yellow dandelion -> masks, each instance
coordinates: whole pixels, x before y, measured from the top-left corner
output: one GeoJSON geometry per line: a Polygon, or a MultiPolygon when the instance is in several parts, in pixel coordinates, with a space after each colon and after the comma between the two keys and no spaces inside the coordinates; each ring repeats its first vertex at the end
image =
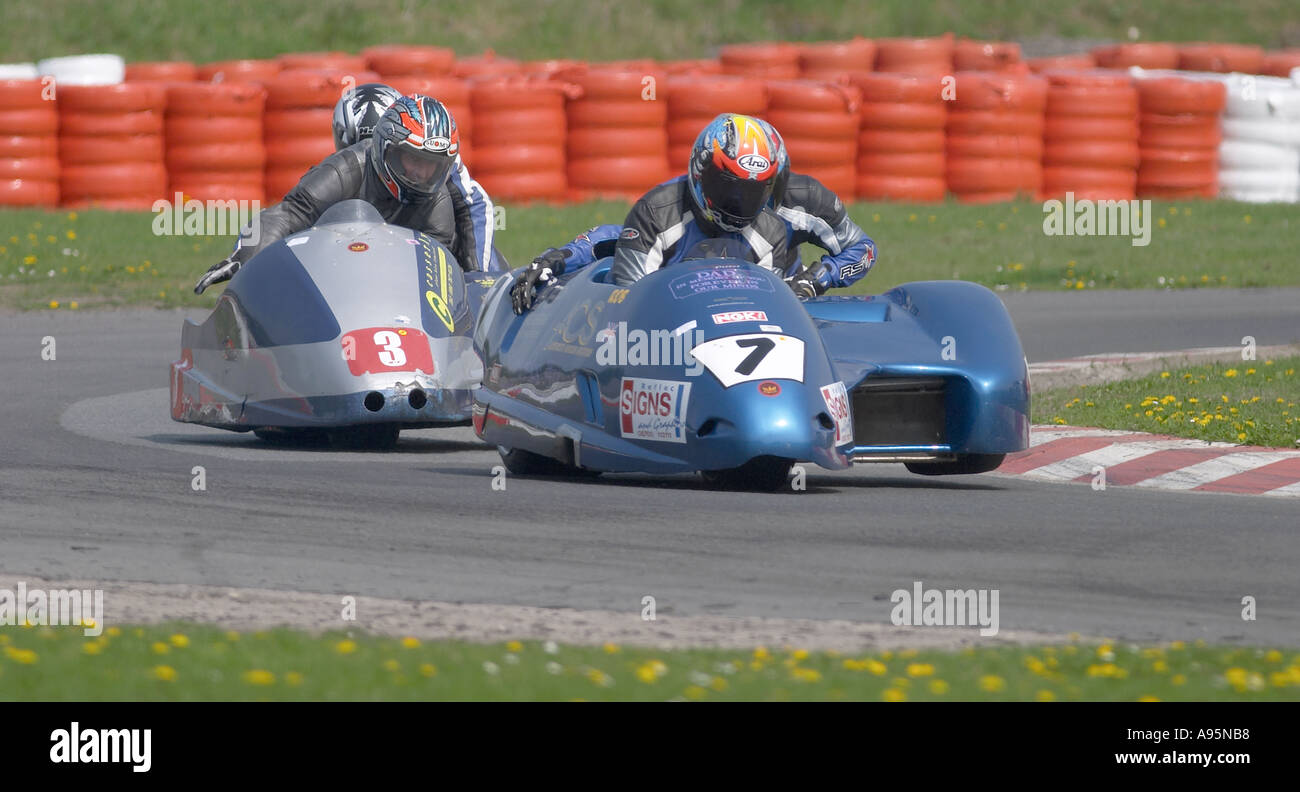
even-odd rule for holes
{"type": "Polygon", "coordinates": [[[883,700],[887,702],[902,702],[906,700],[906,695],[903,691],[896,688],[887,688],[882,694],[883,700]]]}
{"type": "Polygon", "coordinates": [[[163,655],[168,653],[171,651],[171,647],[167,644],[159,641],[151,644],[151,651],[156,654],[163,655]]]}
{"type": "Polygon", "coordinates": [[[420,647],[421,643],[417,638],[410,636],[406,636],[401,641],[402,648],[413,649],[420,647]]]}
{"type": "Polygon", "coordinates": [[[606,642],[602,647],[604,651],[608,654],[614,654],[620,652],[620,648],[615,644],[606,642]]]}
{"type": "Polygon", "coordinates": [[[979,684],[982,689],[988,692],[999,692],[1003,690],[1005,686],[1005,680],[996,675],[985,675],[980,677],[979,684]]]}
{"type": "Polygon", "coordinates": [[[388,659],[383,662],[382,666],[386,671],[394,673],[400,671],[400,663],[394,659],[388,659]]]}
{"type": "Polygon", "coordinates": [[[1148,694],[1141,696],[1136,700],[1139,702],[1158,702],[1162,700],[1153,695],[1148,694]]]}
{"type": "Polygon", "coordinates": [[[48,304],[49,309],[55,309],[59,308],[60,303],[56,300],[51,300],[48,304]]]}
{"type": "Polygon", "coordinates": [[[805,660],[809,655],[808,651],[804,649],[797,649],[790,655],[794,660],[799,661],[805,660]]]}
{"type": "Polygon", "coordinates": [[[710,682],[709,687],[718,692],[724,692],[728,687],[727,680],[719,676],[715,676],[710,682]]]}
{"type": "Polygon", "coordinates": [[[428,663],[424,663],[419,666],[419,673],[426,678],[435,676],[437,672],[436,666],[428,663]]]}
{"type": "Polygon", "coordinates": [[[760,646],[753,651],[753,659],[760,661],[764,661],[770,659],[770,652],[766,647],[760,646]]]}
{"type": "Polygon", "coordinates": [[[701,700],[707,693],[706,689],[697,685],[693,685],[685,688],[684,695],[693,700],[701,700]]]}
{"type": "Polygon", "coordinates": [[[932,694],[937,695],[944,695],[949,691],[950,687],[946,681],[937,679],[930,681],[929,688],[932,694]]]}
{"type": "Polygon", "coordinates": [[[177,673],[175,669],[166,665],[159,665],[154,667],[151,671],[152,676],[156,679],[166,682],[174,681],[177,677],[177,673]]]}
{"type": "Polygon", "coordinates": [[[345,639],[335,644],[334,649],[337,653],[345,655],[355,652],[357,648],[357,644],[353,641],[349,639],[345,639]]]}
{"type": "Polygon", "coordinates": [[[103,646],[102,644],[95,642],[88,642],[82,645],[82,649],[83,653],[93,656],[101,653],[103,646]]]}
{"type": "Polygon", "coordinates": [[[1280,662],[1283,658],[1281,651],[1275,649],[1267,652],[1264,658],[1266,662],[1273,663],[1280,662]]]}
{"type": "Polygon", "coordinates": [[[817,670],[798,667],[792,669],[791,673],[793,678],[799,681],[813,683],[817,682],[821,680],[821,674],[817,670]]]}
{"type": "Polygon", "coordinates": [[[244,672],[242,676],[243,681],[251,685],[260,686],[266,686],[274,684],[275,680],[274,674],[269,671],[261,669],[254,669],[244,672]]]}
{"type": "Polygon", "coordinates": [[[906,673],[910,676],[916,677],[931,676],[934,674],[934,667],[932,664],[920,663],[911,663],[906,668],[906,673]]]}
{"type": "Polygon", "coordinates": [[[177,633],[179,634],[173,634],[169,639],[172,645],[178,648],[186,648],[190,645],[190,641],[186,635],[177,633]]]}
{"type": "Polygon", "coordinates": [[[113,626],[106,629],[106,634],[111,637],[120,637],[122,633],[121,628],[113,626]]]}
{"type": "Polygon", "coordinates": [[[654,671],[648,664],[643,664],[636,669],[635,674],[640,681],[647,684],[655,683],[658,679],[658,675],[654,671]]]}
{"type": "Polygon", "coordinates": [[[1056,696],[1052,691],[1044,689],[1036,691],[1035,700],[1039,702],[1052,702],[1056,700],[1056,696]]]}
{"type": "Polygon", "coordinates": [[[303,681],[304,677],[302,673],[295,671],[290,671],[285,674],[285,682],[290,686],[299,686],[303,681]]]}

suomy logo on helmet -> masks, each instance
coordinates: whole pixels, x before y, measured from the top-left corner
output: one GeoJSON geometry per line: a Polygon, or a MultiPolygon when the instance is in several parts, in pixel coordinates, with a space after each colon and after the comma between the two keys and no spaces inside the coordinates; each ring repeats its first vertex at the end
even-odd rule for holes
{"type": "Polygon", "coordinates": [[[737,164],[750,173],[763,173],[771,167],[771,161],[765,157],[759,154],[747,154],[737,159],[737,164]]]}
{"type": "Polygon", "coordinates": [[[427,150],[437,152],[447,151],[451,145],[451,140],[445,137],[434,137],[426,138],[423,143],[423,147],[427,150]]]}

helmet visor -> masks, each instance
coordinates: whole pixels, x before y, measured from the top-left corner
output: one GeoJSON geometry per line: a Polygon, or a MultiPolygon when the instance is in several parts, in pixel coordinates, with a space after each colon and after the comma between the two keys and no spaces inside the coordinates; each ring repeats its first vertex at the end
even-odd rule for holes
{"type": "Polygon", "coordinates": [[[741,179],[732,174],[714,167],[706,167],[701,177],[701,187],[709,209],[717,213],[723,225],[738,229],[750,225],[768,203],[773,191],[774,179],[741,179]]]}
{"type": "Polygon", "coordinates": [[[454,160],[446,151],[434,152],[403,144],[387,145],[384,157],[385,163],[389,170],[406,188],[421,194],[431,194],[446,181],[454,160]]]}

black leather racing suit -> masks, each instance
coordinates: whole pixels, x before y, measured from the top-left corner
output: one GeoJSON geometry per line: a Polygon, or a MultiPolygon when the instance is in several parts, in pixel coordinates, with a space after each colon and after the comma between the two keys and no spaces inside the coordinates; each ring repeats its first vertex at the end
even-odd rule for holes
{"type": "Polygon", "coordinates": [[[634,205],[626,219],[615,248],[610,278],[619,285],[630,284],[662,267],[677,262],[699,242],[709,238],[730,238],[744,241],[751,253],[752,261],[783,276],[781,268],[786,259],[786,227],[784,221],[765,208],[751,225],[739,232],[727,232],[696,216],[697,211],[684,176],[654,187],[634,205]]]}
{"type": "Polygon", "coordinates": [[[367,152],[372,140],[367,139],[335,152],[305,174],[296,186],[277,204],[261,212],[253,221],[261,224],[254,244],[247,234],[243,234],[231,258],[243,264],[268,245],[312,226],[328,208],[343,200],[359,198],[373,204],[387,222],[427,233],[449,248],[465,271],[479,270],[479,260],[473,235],[458,234],[452,198],[446,186],[441,186],[430,200],[415,204],[402,204],[389,193],[367,162],[367,152]]]}

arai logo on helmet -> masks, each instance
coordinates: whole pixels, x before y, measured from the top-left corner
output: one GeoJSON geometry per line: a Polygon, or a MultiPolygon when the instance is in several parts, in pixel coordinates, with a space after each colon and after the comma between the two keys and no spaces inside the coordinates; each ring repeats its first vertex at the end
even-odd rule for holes
{"type": "Polygon", "coordinates": [[[767,171],[771,166],[771,162],[765,157],[759,154],[748,154],[740,157],[737,161],[741,168],[751,173],[761,173],[767,171]]]}
{"type": "Polygon", "coordinates": [[[440,137],[432,137],[424,139],[423,147],[427,150],[435,152],[441,152],[446,151],[451,147],[451,142],[449,138],[438,136],[440,137]]]}

